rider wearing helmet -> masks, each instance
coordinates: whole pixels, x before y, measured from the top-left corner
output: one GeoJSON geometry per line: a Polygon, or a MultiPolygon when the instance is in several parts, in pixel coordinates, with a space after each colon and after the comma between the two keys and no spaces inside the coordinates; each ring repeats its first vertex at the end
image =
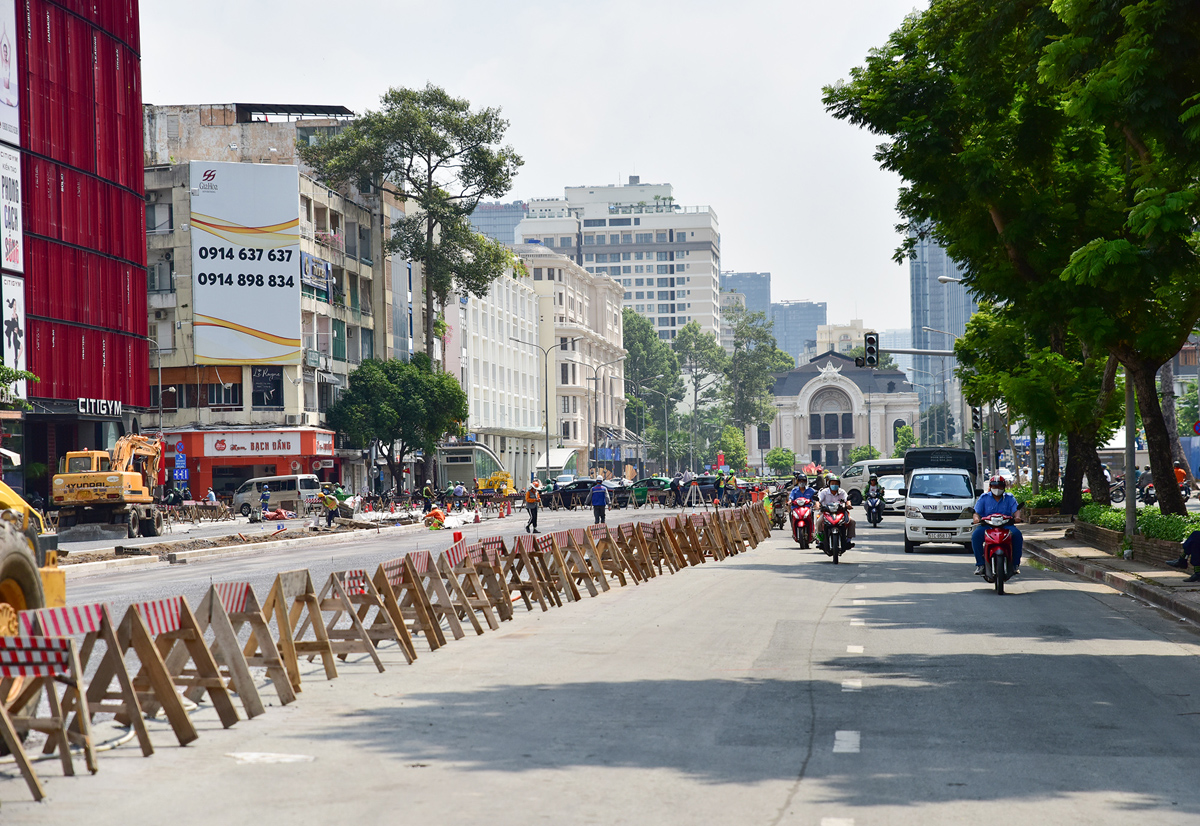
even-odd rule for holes
{"type": "Polygon", "coordinates": [[[879,484],[877,474],[871,472],[864,494],[864,498],[869,498],[873,496],[882,499],[883,493],[883,489],[879,484]]]}
{"type": "MultiPolygon", "coordinates": [[[[989,490],[978,499],[974,509],[973,522],[976,526],[972,536],[972,543],[976,564],[975,575],[983,576],[984,570],[983,546],[985,529],[981,522],[982,518],[998,513],[1011,517],[1014,523],[1024,521],[1019,518],[1019,506],[1015,498],[1007,492],[1005,479],[999,475],[993,475],[989,481],[989,490]]],[[[1011,576],[1018,576],[1024,537],[1015,526],[1010,526],[1013,555],[1013,568],[1011,576]]]]}
{"type": "Polygon", "coordinates": [[[1186,482],[1187,474],[1183,468],[1181,462],[1176,461],[1173,463],[1174,469],[1174,473],[1178,483],[1181,487],[1186,482]]]}
{"type": "Polygon", "coordinates": [[[805,498],[811,501],[815,500],[817,496],[817,491],[809,485],[806,475],[801,474],[796,477],[794,485],[789,495],[789,502],[793,502],[799,498],[805,498]]]}
{"type": "MultiPolygon", "coordinates": [[[[841,489],[840,478],[835,475],[829,475],[826,486],[819,491],[818,498],[821,507],[831,507],[839,503],[843,504],[848,512],[851,507],[846,491],[841,489]]],[[[846,549],[854,547],[855,525],[855,520],[848,518],[847,537],[846,549]]],[[[822,548],[824,543],[823,534],[823,515],[818,511],[815,524],[816,535],[821,538],[822,548]]]]}

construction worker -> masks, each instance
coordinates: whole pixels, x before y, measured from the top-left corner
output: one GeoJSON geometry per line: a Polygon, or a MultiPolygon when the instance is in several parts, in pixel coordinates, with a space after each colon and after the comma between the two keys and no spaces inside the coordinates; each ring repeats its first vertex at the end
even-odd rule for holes
{"type": "Polygon", "coordinates": [[[327,527],[331,527],[335,515],[337,514],[339,506],[338,499],[332,493],[326,492],[321,495],[321,501],[326,511],[326,523],[327,527]]]}
{"type": "Polygon", "coordinates": [[[434,494],[431,480],[427,479],[424,488],[422,489],[423,509],[423,513],[429,513],[433,507],[434,494]]]}
{"type": "Polygon", "coordinates": [[[271,492],[268,484],[264,483],[262,486],[260,496],[260,501],[261,509],[264,514],[270,510],[270,502],[271,492]]]}
{"type": "Polygon", "coordinates": [[[541,485],[540,481],[535,479],[530,486],[526,490],[524,499],[529,516],[525,529],[527,533],[538,533],[537,520],[540,501],[541,485]]]}

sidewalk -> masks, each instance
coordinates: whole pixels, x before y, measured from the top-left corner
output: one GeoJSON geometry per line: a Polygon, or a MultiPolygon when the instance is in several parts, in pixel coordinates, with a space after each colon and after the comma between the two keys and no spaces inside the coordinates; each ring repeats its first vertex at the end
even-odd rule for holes
{"type": "Polygon", "coordinates": [[[1194,623],[1200,624],[1200,584],[1183,582],[1192,573],[1113,556],[1075,539],[1072,525],[1050,525],[1040,529],[1026,526],[1024,549],[1026,556],[1037,559],[1053,569],[1096,581],[1194,623]]]}

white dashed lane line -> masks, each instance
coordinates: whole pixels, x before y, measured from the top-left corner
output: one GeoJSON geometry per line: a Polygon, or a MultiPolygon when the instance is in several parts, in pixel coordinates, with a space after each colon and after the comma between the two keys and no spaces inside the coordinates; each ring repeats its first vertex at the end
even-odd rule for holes
{"type": "Polygon", "coordinates": [[[862,679],[847,679],[842,681],[842,692],[854,692],[862,690],[862,679]]]}
{"type": "Polygon", "coordinates": [[[851,626],[866,626],[866,620],[859,618],[853,618],[849,621],[851,626]]]}
{"type": "Polygon", "coordinates": [[[855,820],[852,818],[846,818],[827,817],[820,819],[821,826],[855,826],[855,820]]]}
{"type": "Polygon", "coordinates": [[[864,653],[864,646],[860,645],[847,645],[847,654],[860,654],[864,653]]]}
{"type": "Polygon", "coordinates": [[[852,604],[856,606],[864,606],[868,604],[868,601],[864,599],[854,599],[852,604]]]}
{"type": "Polygon", "coordinates": [[[859,753],[861,736],[859,731],[842,730],[835,732],[835,739],[833,747],[833,753],[859,753]]]}

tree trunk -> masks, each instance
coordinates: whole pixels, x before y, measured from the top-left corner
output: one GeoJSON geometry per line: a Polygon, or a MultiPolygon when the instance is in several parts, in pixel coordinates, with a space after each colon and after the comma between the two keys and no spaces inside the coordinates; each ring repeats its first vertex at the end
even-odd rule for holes
{"type": "Polygon", "coordinates": [[[1179,461],[1189,478],[1194,478],[1187,456],[1183,449],[1179,436],[1176,408],[1176,396],[1174,388],[1173,359],[1167,361],[1162,367],[1159,372],[1161,387],[1161,403],[1164,421],[1170,439],[1173,461],[1179,461]]]}
{"type": "Polygon", "coordinates": [[[1084,471],[1080,441],[1081,437],[1079,433],[1067,432],[1067,457],[1062,482],[1063,498],[1059,513],[1068,514],[1077,513],[1082,504],[1082,478],[1084,471]]]}
{"type": "Polygon", "coordinates": [[[1089,483],[1089,492],[1094,502],[1107,506],[1112,504],[1110,487],[1104,475],[1104,470],[1097,452],[1096,440],[1091,431],[1086,435],[1080,435],[1080,459],[1089,483]]]}
{"type": "Polygon", "coordinates": [[[1125,364],[1127,380],[1133,381],[1138,406],[1145,432],[1152,473],[1161,512],[1186,515],[1186,508],[1175,480],[1170,440],[1159,401],[1155,378],[1160,365],[1142,362],[1126,363],[1125,364]]]}
{"type": "Polygon", "coordinates": [[[1060,482],[1059,466],[1060,458],[1060,434],[1047,432],[1044,437],[1043,462],[1045,470],[1043,485],[1046,489],[1058,489],[1060,482]]]}

